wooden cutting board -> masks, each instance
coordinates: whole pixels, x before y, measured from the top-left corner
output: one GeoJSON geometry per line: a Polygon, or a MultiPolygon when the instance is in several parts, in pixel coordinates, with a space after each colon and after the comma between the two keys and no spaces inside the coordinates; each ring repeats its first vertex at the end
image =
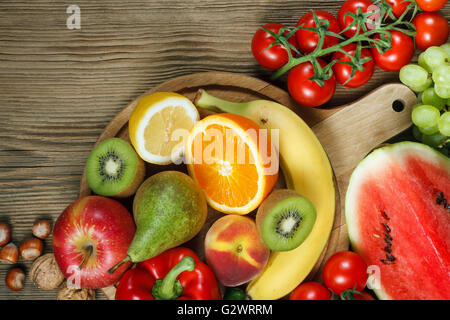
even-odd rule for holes
{"type": "MultiPolygon", "coordinates": [[[[163,83],[145,92],[127,105],[109,124],[100,136],[96,144],[110,137],[118,137],[128,140],[128,118],[141,97],[160,91],[177,92],[193,100],[198,89],[202,88],[214,95],[227,100],[239,102],[260,99],[273,100],[294,110],[312,129],[317,136],[327,153],[334,171],[336,187],[336,209],[334,225],[327,246],[310,274],[309,279],[320,279],[320,270],[327,258],[335,252],[348,249],[349,245],[345,222],[344,205],[345,193],[351,173],[357,164],[373,149],[411,126],[411,109],[417,102],[415,94],[403,84],[391,83],[381,86],[355,102],[332,109],[309,108],[301,107],[283,90],[259,79],[239,74],[216,72],[207,72],[178,77],[163,83]]],[[[209,208],[207,221],[198,235],[185,245],[192,247],[203,259],[203,239],[211,224],[223,214],[209,208]]],[[[148,165],[147,176],[163,170],[178,170],[186,172],[185,166],[162,166],[148,165]]],[[[79,195],[81,197],[91,194],[83,174],[79,195]]],[[[102,291],[111,299],[114,295],[114,288],[110,287],[102,291]]],[[[212,112],[199,108],[199,113],[203,117],[212,112]]],[[[285,187],[282,175],[276,187],[285,187]]],[[[124,204],[131,208],[131,199],[127,199],[124,204]]]]}

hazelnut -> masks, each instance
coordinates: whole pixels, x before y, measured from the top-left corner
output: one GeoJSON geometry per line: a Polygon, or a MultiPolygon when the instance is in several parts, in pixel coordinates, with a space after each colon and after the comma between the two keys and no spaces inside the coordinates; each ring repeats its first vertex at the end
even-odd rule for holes
{"type": "Polygon", "coordinates": [[[32,232],[34,236],[40,239],[44,239],[48,237],[50,235],[51,231],[51,225],[50,221],[46,220],[40,220],[36,222],[35,223],[32,228],[32,232]]]}
{"type": "Polygon", "coordinates": [[[30,238],[21,243],[19,249],[20,256],[25,260],[33,260],[41,255],[43,251],[43,243],[40,239],[34,238],[30,238]]]}
{"type": "Polygon", "coordinates": [[[55,289],[64,281],[64,276],[60,270],[58,265],[53,254],[52,253],[48,253],[36,259],[33,263],[29,272],[29,276],[33,283],[39,288],[45,290],[50,290],[55,289]]]}
{"type": "Polygon", "coordinates": [[[25,274],[23,270],[20,268],[12,268],[8,273],[6,277],[6,284],[11,290],[16,291],[20,291],[23,287],[23,283],[25,278],[25,274]]]}
{"type": "Polygon", "coordinates": [[[57,296],[57,300],[95,300],[95,290],[83,288],[78,289],[76,288],[68,288],[67,286],[67,282],[65,281],[60,287],[58,290],[57,296]]]}
{"type": "Polygon", "coordinates": [[[11,230],[8,224],[1,222],[0,223],[0,247],[2,247],[4,246],[10,241],[11,237],[11,230]]]}
{"type": "Polygon", "coordinates": [[[14,243],[11,242],[5,246],[0,250],[0,262],[3,263],[9,264],[13,264],[17,263],[19,254],[17,247],[14,243]]]}

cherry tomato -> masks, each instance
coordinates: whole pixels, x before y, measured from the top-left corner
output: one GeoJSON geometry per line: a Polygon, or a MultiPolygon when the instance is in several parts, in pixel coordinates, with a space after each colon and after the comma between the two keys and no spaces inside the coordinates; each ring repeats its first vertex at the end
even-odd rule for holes
{"type": "MultiPolygon", "coordinates": [[[[352,69],[351,65],[343,64],[338,62],[333,65],[333,72],[336,77],[337,82],[347,87],[354,88],[359,87],[369,81],[373,74],[375,65],[373,59],[371,59],[363,64],[364,70],[362,71],[357,70],[351,79],[346,83],[345,83],[351,75],[352,69]]],[[[338,51],[333,54],[332,60],[347,61],[351,61],[350,57],[343,53],[338,51]]],[[[347,52],[353,56],[355,56],[357,45],[354,43],[342,47],[342,49],[347,52]]],[[[372,57],[369,49],[363,48],[361,52],[360,58],[372,57]]]]}
{"type": "MultiPolygon", "coordinates": [[[[358,7],[361,8],[361,13],[367,13],[369,6],[373,6],[373,2],[369,0],[347,0],[341,7],[338,13],[337,19],[340,26],[341,30],[343,30],[349,26],[353,22],[353,18],[347,15],[344,20],[345,14],[349,12],[352,13],[356,13],[358,7]]],[[[357,25],[351,26],[351,28],[344,32],[344,35],[350,38],[356,34],[357,29],[357,25]]],[[[359,33],[364,33],[361,27],[359,33]]],[[[366,22],[366,27],[370,28],[369,27],[366,22]]]]}
{"type": "Polygon", "coordinates": [[[360,294],[354,294],[353,296],[353,300],[375,300],[374,297],[367,292],[366,291],[362,291],[360,296],[360,294]]]}
{"type": "Polygon", "coordinates": [[[434,12],[439,10],[444,7],[447,2],[447,0],[416,0],[416,1],[420,8],[424,11],[430,12],[434,12]]]}
{"type": "MultiPolygon", "coordinates": [[[[287,79],[287,84],[290,95],[301,105],[309,107],[315,107],[323,104],[329,101],[332,97],[335,91],[336,85],[336,80],[333,74],[329,79],[324,81],[324,85],[321,87],[316,81],[309,80],[314,74],[314,69],[311,62],[305,62],[291,69],[287,79]]],[[[326,66],[326,62],[318,58],[317,60],[322,68],[326,66]]]]}
{"type": "MultiPolygon", "coordinates": [[[[262,66],[271,70],[275,70],[280,68],[288,62],[288,53],[285,47],[281,45],[277,44],[266,50],[265,49],[276,40],[274,37],[262,29],[258,29],[255,33],[253,37],[251,46],[253,54],[258,63],[262,66]]],[[[280,29],[285,26],[278,23],[270,23],[263,26],[264,28],[274,32],[276,34],[278,34],[280,29]]],[[[291,36],[287,41],[295,47],[297,47],[297,43],[295,37],[291,36]]],[[[294,52],[291,48],[291,52],[294,56],[294,52]]],[[[286,30],[284,34],[289,33],[286,30]]]]}
{"type": "Polygon", "coordinates": [[[411,2],[410,1],[402,0],[386,0],[386,2],[390,4],[392,7],[392,12],[396,18],[399,18],[404,12],[408,6],[411,2]]]}
{"type": "MultiPolygon", "coordinates": [[[[391,30],[390,32],[392,36],[392,43],[391,41],[392,48],[388,50],[383,54],[380,53],[377,48],[371,48],[371,52],[374,59],[376,65],[382,69],[388,71],[397,71],[410,62],[414,54],[414,44],[412,38],[405,34],[399,31],[395,30],[391,30]]],[[[380,34],[376,34],[373,38],[376,39],[380,39],[380,34]]],[[[384,37],[388,36],[382,35],[384,37]]]]}
{"type": "Polygon", "coordinates": [[[368,278],[367,269],[367,265],[361,257],[355,253],[350,251],[342,251],[336,253],[328,259],[324,266],[323,273],[323,280],[325,285],[336,294],[340,295],[343,291],[355,288],[355,290],[361,292],[365,286],[368,278]]]}
{"type": "Polygon", "coordinates": [[[332,296],[331,292],[325,287],[321,284],[317,282],[305,282],[297,287],[290,295],[289,300],[330,300],[332,296]]]}
{"type": "MultiPolygon", "coordinates": [[[[299,48],[303,53],[312,53],[317,46],[318,40],[318,34],[312,31],[306,30],[298,30],[296,33],[296,37],[299,48]]],[[[341,32],[337,19],[331,14],[326,11],[320,10],[315,10],[316,15],[320,19],[329,21],[328,31],[338,34],[341,32]]],[[[312,11],[310,12],[300,18],[297,24],[297,26],[303,25],[305,27],[316,27],[312,11]]],[[[339,43],[339,38],[330,35],[326,35],[324,39],[323,48],[327,48],[335,45],[339,43]]]]}
{"type": "Polygon", "coordinates": [[[449,34],[449,28],[448,24],[447,19],[437,12],[424,12],[417,15],[412,21],[416,28],[416,32],[415,43],[417,48],[423,51],[432,46],[439,46],[443,44],[447,41],[449,34]]]}

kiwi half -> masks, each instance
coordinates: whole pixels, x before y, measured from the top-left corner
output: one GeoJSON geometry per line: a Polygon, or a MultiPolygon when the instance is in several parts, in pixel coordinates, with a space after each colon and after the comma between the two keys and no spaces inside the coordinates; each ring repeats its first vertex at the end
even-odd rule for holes
{"type": "Polygon", "coordinates": [[[293,190],[281,189],[272,192],[263,202],[258,209],[256,217],[256,224],[263,240],[268,247],[273,251],[285,251],[292,250],[299,246],[309,235],[314,225],[316,218],[316,210],[312,203],[307,199],[301,196],[293,190]]]}
{"type": "Polygon", "coordinates": [[[110,138],[103,141],[92,150],[88,158],[86,168],[86,177],[88,185],[96,194],[105,196],[120,197],[128,197],[135,193],[145,177],[145,163],[137,154],[131,145],[127,142],[118,138],[110,138]]]}

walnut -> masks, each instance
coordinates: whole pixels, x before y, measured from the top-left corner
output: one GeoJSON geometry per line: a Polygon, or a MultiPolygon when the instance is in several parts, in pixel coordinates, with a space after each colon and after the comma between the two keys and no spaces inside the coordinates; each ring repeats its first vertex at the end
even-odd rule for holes
{"type": "Polygon", "coordinates": [[[57,300],[95,300],[95,290],[82,288],[81,289],[73,288],[68,288],[67,286],[67,282],[65,281],[60,287],[58,290],[57,296],[57,300]]]}
{"type": "Polygon", "coordinates": [[[64,277],[60,270],[52,253],[48,253],[36,259],[31,268],[29,274],[29,276],[33,283],[39,288],[45,290],[51,290],[56,288],[64,281],[64,277]]]}

